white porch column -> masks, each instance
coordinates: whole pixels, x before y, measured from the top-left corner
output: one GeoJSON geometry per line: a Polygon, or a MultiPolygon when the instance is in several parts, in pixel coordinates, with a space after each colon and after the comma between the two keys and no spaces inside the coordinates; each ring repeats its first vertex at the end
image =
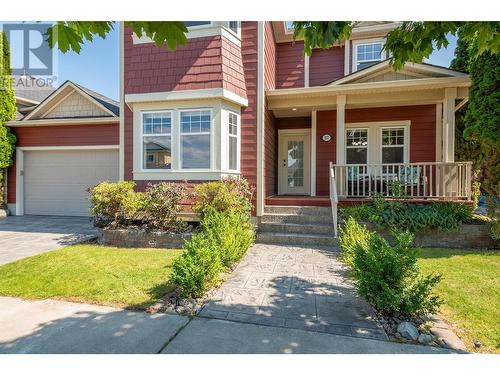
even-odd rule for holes
{"type": "Polygon", "coordinates": [[[346,95],[337,95],[336,122],[336,164],[345,164],[345,115],[346,95]]]}
{"type": "Polygon", "coordinates": [[[313,110],[311,114],[311,196],[316,196],[316,143],[317,133],[316,129],[317,117],[317,111],[313,110]]]}
{"type": "Polygon", "coordinates": [[[448,162],[454,162],[455,129],[455,100],[457,96],[457,88],[445,88],[445,98],[443,102],[443,161],[448,162]]]}

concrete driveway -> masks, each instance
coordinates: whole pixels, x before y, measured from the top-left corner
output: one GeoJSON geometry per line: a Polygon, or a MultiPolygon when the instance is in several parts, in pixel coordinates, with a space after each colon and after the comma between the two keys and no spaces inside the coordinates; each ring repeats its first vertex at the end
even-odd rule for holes
{"type": "Polygon", "coordinates": [[[71,244],[92,239],[96,236],[97,232],[92,226],[88,218],[84,217],[38,216],[10,216],[0,221],[0,265],[62,247],[71,244]]]}

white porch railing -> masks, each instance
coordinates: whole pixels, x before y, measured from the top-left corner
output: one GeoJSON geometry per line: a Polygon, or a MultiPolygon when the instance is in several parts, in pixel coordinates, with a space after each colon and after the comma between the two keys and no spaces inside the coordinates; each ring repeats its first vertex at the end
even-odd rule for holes
{"type": "Polygon", "coordinates": [[[337,184],[335,177],[335,173],[334,166],[332,162],[330,162],[329,169],[329,192],[331,203],[332,213],[332,217],[334,229],[334,237],[337,237],[338,215],[338,211],[337,207],[338,203],[337,184]]]}
{"type": "MultiPolygon", "coordinates": [[[[346,197],[363,198],[375,195],[380,195],[388,197],[403,196],[414,199],[425,198],[467,200],[471,200],[471,192],[472,162],[429,162],[425,163],[377,164],[348,164],[338,165],[330,163],[331,184],[334,180],[336,184],[336,191],[339,197],[346,197]]],[[[332,194],[332,186],[329,193],[332,194]]]]}

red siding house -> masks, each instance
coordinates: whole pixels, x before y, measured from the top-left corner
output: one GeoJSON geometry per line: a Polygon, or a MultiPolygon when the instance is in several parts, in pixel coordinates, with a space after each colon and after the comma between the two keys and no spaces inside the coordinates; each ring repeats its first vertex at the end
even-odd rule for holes
{"type": "MultiPolygon", "coordinates": [[[[82,213],[82,206],[64,212],[65,200],[61,197],[61,210],[51,211],[46,204],[33,205],[35,199],[44,200],[46,192],[27,186],[33,182],[39,183],[36,159],[44,169],[43,160],[33,153],[50,151],[64,157],[66,151],[76,151],[68,160],[79,163],[82,157],[77,150],[93,150],[95,160],[117,162],[117,179],[134,180],[140,189],[150,182],[165,181],[196,182],[221,179],[228,176],[243,177],[256,187],[255,215],[261,218],[271,206],[330,206],[333,199],[343,205],[362,202],[375,193],[391,196],[394,183],[402,185],[410,198],[419,201],[446,200],[470,200],[470,164],[454,161],[455,110],[466,102],[471,79],[465,74],[433,65],[407,63],[400,71],[394,71],[383,48],[385,37],[397,24],[393,22],[361,22],[354,28],[350,39],[325,50],[314,49],[311,56],[304,56],[302,40],[293,40],[293,30],[288,29],[285,22],[207,22],[190,25],[187,44],[174,51],[157,47],[147,37],[137,38],[128,27],[121,30],[121,71],[122,85],[120,118],[94,98],[104,111],[81,120],[69,119],[70,124],[53,123],[43,118],[46,108],[42,103],[28,116],[12,124],[19,139],[16,167],[9,172],[9,207],[17,214],[46,211],[61,214],[82,213]],[[23,174],[19,172],[20,159],[24,161],[23,174]]],[[[58,173],[48,174],[53,181],[58,181],[58,173]]],[[[57,91],[59,98],[72,93],[57,91]]],[[[102,179],[112,179],[116,177],[101,175],[102,179]]],[[[48,155],[49,161],[58,155],[48,155]]],[[[78,91],[78,85],[70,89],[78,91]]]]}

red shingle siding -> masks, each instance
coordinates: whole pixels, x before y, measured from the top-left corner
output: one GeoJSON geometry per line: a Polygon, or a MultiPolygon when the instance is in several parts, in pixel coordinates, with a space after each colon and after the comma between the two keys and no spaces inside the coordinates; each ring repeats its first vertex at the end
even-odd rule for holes
{"type": "MultiPolygon", "coordinates": [[[[45,146],[76,146],[99,145],[119,145],[119,126],[117,122],[116,124],[102,124],[82,125],[60,126],[52,126],[15,128],[11,128],[17,139],[16,147],[22,147],[45,146]]],[[[8,169],[7,203],[16,203],[16,168],[15,164],[8,169]]]]}
{"type": "Polygon", "coordinates": [[[245,81],[242,58],[241,48],[225,38],[222,38],[222,61],[223,83],[223,87],[243,97],[246,97],[246,88],[245,81]]]}
{"type": "Polygon", "coordinates": [[[340,78],[344,76],[344,47],[335,47],[328,49],[315,49],[310,57],[309,74],[309,86],[320,86],[340,78]]]}
{"type": "Polygon", "coordinates": [[[277,151],[278,147],[277,138],[277,132],[275,124],[276,121],[272,112],[266,108],[265,113],[265,128],[264,151],[265,161],[264,168],[265,190],[266,196],[277,194],[277,151]]]}
{"type": "Polygon", "coordinates": [[[336,157],[336,111],[317,111],[316,130],[316,196],[325,196],[329,194],[328,168],[330,161],[335,161],[336,157]],[[332,135],[332,140],[328,142],[323,141],[321,138],[324,134],[328,134],[332,135]]]}
{"type": "Polygon", "coordinates": [[[304,87],[304,65],[303,42],[288,42],[286,43],[278,43],[276,50],[277,57],[276,60],[276,88],[304,87]]]}
{"type": "Polygon", "coordinates": [[[125,59],[124,63],[125,67],[124,79],[125,93],[143,93],[218,88],[225,88],[245,98],[245,82],[244,82],[240,48],[225,38],[219,35],[192,39],[185,45],[172,52],[166,47],[157,48],[153,43],[133,44],[131,29],[125,28],[125,43],[124,47],[125,59]]]}
{"type": "Polygon", "coordinates": [[[257,55],[258,43],[258,31],[257,22],[242,22],[242,58],[246,84],[248,103],[248,107],[242,109],[241,116],[241,170],[242,174],[252,185],[256,186],[257,180],[257,92],[258,57],[257,55]]]}

